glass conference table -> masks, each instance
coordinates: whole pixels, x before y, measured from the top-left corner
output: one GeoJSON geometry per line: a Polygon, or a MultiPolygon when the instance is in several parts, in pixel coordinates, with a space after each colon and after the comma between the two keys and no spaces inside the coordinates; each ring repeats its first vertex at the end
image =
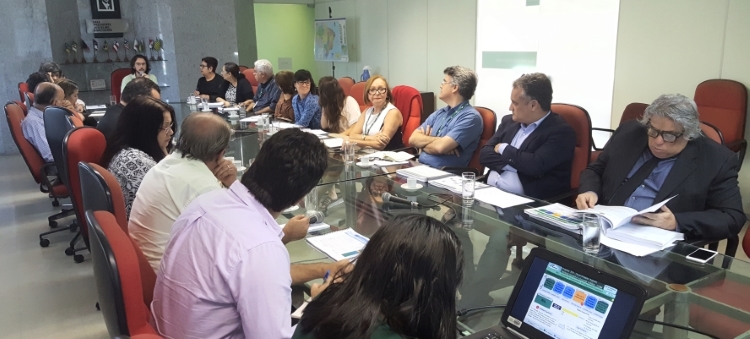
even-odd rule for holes
{"type": "MultiPolygon", "coordinates": [[[[443,189],[429,186],[415,192],[408,192],[400,187],[406,180],[393,174],[386,174],[358,177],[361,170],[355,165],[342,165],[341,178],[347,180],[319,185],[312,194],[335,189],[339,198],[327,207],[325,221],[334,230],[351,228],[370,238],[391,216],[404,213],[426,214],[444,222],[451,227],[461,240],[464,251],[464,278],[459,291],[457,310],[494,305],[500,306],[506,303],[520,273],[523,259],[533,247],[539,246],[641,285],[648,291],[648,299],[641,312],[641,318],[682,326],[688,326],[721,337],[750,338],[750,313],[724,303],[738,296],[750,294],[750,263],[719,255],[708,264],[696,264],[684,258],[697,247],[687,243],[680,243],[672,248],[643,257],[637,257],[603,246],[597,256],[583,254],[579,235],[528,217],[522,210],[545,205],[543,201],[536,200],[528,204],[502,209],[476,201],[472,206],[464,205],[460,196],[443,189]],[[438,207],[415,209],[409,207],[383,203],[380,196],[385,191],[429,206],[442,202],[438,207]]],[[[503,308],[477,310],[459,318],[459,330],[467,334],[499,324],[503,308]]],[[[632,338],[702,338],[703,336],[680,329],[638,321],[632,338]]],[[[292,261],[297,263],[331,261],[327,256],[301,240],[287,244],[292,261]]],[[[305,213],[305,207],[299,206],[279,217],[279,223],[285,223],[291,216],[305,213]]]]}

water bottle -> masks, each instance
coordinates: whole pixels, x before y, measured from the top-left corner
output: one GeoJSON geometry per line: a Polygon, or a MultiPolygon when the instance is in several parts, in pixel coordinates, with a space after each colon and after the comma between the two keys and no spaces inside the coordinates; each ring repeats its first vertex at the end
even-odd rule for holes
{"type": "Polygon", "coordinates": [[[365,81],[367,81],[370,77],[369,66],[365,66],[363,69],[363,72],[361,76],[360,80],[364,82],[365,81]]]}

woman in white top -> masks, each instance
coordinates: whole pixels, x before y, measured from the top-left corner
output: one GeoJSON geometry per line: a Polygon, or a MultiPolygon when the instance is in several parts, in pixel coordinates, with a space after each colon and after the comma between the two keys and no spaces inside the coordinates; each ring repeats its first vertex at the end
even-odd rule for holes
{"type": "Polygon", "coordinates": [[[321,125],[322,129],[330,133],[342,133],[356,123],[361,113],[359,109],[359,105],[355,99],[350,96],[345,95],[336,78],[327,76],[320,79],[319,84],[319,104],[322,109],[321,125]]]}
{"type": "Polygon", "coordinates": [[[393,97],[389,87],[385,79],[379,75],[375,75],[368,80],[365,86],[364,102],[373,106],[367,109],[359,118],[357,122],[344,134],[349,136],[349,140],[353,141],[362,146],[368,146],[380,150],[390,150],[403,148],[402,133],[401,129],[403,121],[402,113],[391,103],[393,97]]]}
{"type": "Polygon", "coordinates": [[[107,142],[107,146],[101,161],[119,182],[123,193],[126,206],[126,215],[129,220],[131,208],[137,192],[146,173],[168,154],[171,149],[171,143],[174,132],[175,113],[173,107],[159,100],[148,96],[140,96],[128,103],[119,118],[115,132],[107,142]]]}

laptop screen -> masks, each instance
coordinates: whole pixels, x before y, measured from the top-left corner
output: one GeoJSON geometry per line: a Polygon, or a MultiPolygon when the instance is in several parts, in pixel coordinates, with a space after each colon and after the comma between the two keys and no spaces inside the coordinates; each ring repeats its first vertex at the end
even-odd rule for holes
{"type": "Polygon", "coordinates": [[[512,327],[519,328],[524,324],[535,329],[551,338],[582,338],[587,339],[612,338],[614,333],[623,333],[637,303],[637,297],[572,270],[535,256],[510,311],[507,321],[512,327]]]}

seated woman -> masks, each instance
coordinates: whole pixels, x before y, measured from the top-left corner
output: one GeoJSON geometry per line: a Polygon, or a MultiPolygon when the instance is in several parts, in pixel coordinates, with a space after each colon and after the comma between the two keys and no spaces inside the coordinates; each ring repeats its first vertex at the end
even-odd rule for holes
{"type": "Polygon", "coordinates": [[[246,107],[253,102],[253,90],[252,86],[243,73],[241,73],[237,64],[232,62],[228,62],[223,65],[221,74],[228,84],[225,94],[216,98],[216,102],[222,102],[225,108],[236,104],[246,107]]]}
{"type": "Polygon", "coordinates": [[[63,90],[64,94],[64,99],[62,106],[72,112],[77,119],[79,119],[82,124],[88,126],[97,127],[97,122],[93,117],[84,117],[85,108],[83,105],[75,104],[79,101],[78,96],[79,90],[77,84],[71,80],[63,78],[60,78],[57,83],[63,90]]]}
{"type": "Polygon", "coordinates": [[[380,150],[391,150],[403,148],[402,134],[401,127],[403,123],[403,117],[401,112],[391,103],[392,99],[392,94],[386,81],[381,75],[375,75],[368,80],[365,86],[365,96],[364,103],[373,105],[359,116],[357,123],[344,134],[349,136],[349,140],[353,141],[362,146],[368,146],[380,150]]]}
{"type": "Polygon", "coordinates": [[[332,133],[342,133],[356,123],[361,114],[357,100],[350,96],[346,96],[337,79],[333,77],[327,76],[320,79],[319,84],[319,103],[322,109],[321,124],[323,130],[332,133]]]}
{"type": "Polygon", "coordinates": [[[349,272],[341,270],[323,286],[313,285],[311,290],[315,298],[306,308],[292,339],[353,338],[456,338],[457,329],[456,308],[456,294],[463,275],[463,252],[457,236],[444,224],[430,217],[416,214],[403,214],[395,217],[374,234],[349,272]]]}
{"type": "Polygon", "coordinates": [[[295,124],[308,128],[315,129],[321,129],[321,108],[319,104],[319,99],[317,93],[317,88],[309,71],[302,69],[294,73],[295,88],[298,94],[292,98],[292,103],[295,119],[295,124]]]}
{"type": "Polygon", "coordinates": [[[131,207],[141,182],[146,173],[171,151],[175,113],[173,107],[159,100],[148,96],[138,96],[126,105],[117,123],[117,127],[107,144],[101,163],[113,174],[121,185],[126,205],[126,212],[129,219],[131,207]]]}
{"type": "Polygon", "coordinates": [[[280,71],[275,75],[274,79],[281,92],[274,114],[275,118],[291,122],[295,122],[294,111],[292,105],[292,99],[296,92],[294,81],[294,73],[287,71],[280,71]]]}

